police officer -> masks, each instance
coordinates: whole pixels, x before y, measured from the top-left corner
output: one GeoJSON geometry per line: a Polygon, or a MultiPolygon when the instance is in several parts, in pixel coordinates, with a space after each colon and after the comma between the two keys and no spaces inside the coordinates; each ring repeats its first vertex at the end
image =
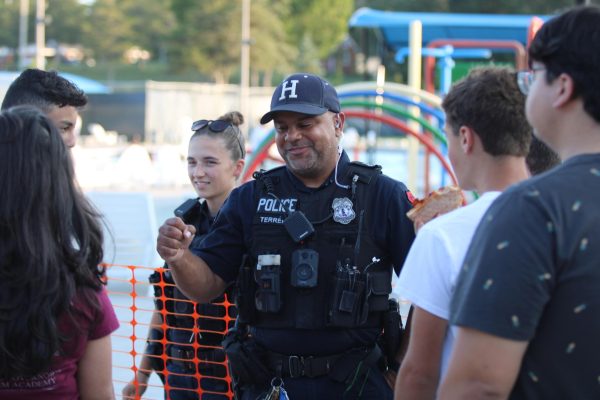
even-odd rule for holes
{"type": "Polygon", "coordinates": [[[326,81],[315,75],[299,73],[289,76],[276,89],[271,100],[271,110],[262,117],[261,124],[274,120],[277,147],[286,164],[267,172],[254,173],[256,179],[234,190],[222,208],[210,232],[199,245],[189,248],[196,229],[177,218],[168,219],[160,228],[157,243],[158,252],[169,264],[178,287],[197,302],[207,302],[222,294],[228,284],[238,281],[238,331],[224,342],[235,381],[243,399],[270,398],[284,388],[291,399],[348,398],[391,399],[394,373],[386,370],[392,363],[385,363],[381,346],[377,345],[389,307],[388,296],[391,291],[391,273],[399,271],[414,236],[413,224],[404,216],[411,207],[408,189],[401,183],[381,174],[380,167],[351,162],[339,145],[346,117],[341,111],[336,90],[326,81]]]}
{"type": "MultiPolygon", "coordinates": [[[[225,355],[221,348],[221,342],[228,327],[226,321],[235,321],[236,313],[235,307],[230,306],[224,295],[218,297],[212,303],[196,304],[188,300],[174,284],[169,265],[165,264],[164,270],[154,272],[149,279],[154,286],[156,309],[152,317],[147,348],[137,372],[138,396],[145,392],[150,373],[155,370],[163,381],[167,378],[170,389],[167,398],[174,400],[189,399],[205,399],[223,400],[228,399],[229,387],[225,355]],[[163,350],[162,339],[166,333],[166,345],[163,350]],[[163,319],[167,328],[163,330],[163,319]],[[163,372],[166,363],[167,374],[163,372]],[[203,394],[198,393],[199,386],[203,394]]],[[[175,210],[175,214],[185,223],[194,227],[196,234],[193,240],[193,246],[197,245],[208,231],[219,209],[233,188],[244,167],[244,139],[239,129],[244,117],[238,112],[231,112],[214,121],[204,120],[196,121],[191,128],[194,132],[190,140],[187,161],[189,178],[199,198],[189,199],[175,210]]],[[[133,379],[123,390],[123,396],[136,396],[136,387],[133,379]]]]}

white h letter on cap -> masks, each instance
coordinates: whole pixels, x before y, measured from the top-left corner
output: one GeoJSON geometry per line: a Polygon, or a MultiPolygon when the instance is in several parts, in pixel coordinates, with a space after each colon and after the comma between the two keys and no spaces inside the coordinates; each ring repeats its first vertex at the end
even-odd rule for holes
{"type": "Polygon", "coordinates": [[[284,81],[282,85],[281,95],[279,99],[280,100],[284,100],[286,91],[290,92],[289,98],[297,98],[296,90],[296,86],[299,81],[297,80],[292,80],[290,81],[284,81]],[[291,87],[288,87],[288,82],[291,82],[291,87]]]}

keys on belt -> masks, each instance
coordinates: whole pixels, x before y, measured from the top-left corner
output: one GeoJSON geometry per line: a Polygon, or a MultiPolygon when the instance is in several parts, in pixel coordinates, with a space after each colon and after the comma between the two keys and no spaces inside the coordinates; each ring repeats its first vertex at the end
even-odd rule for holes
{"type": "Polygon", "coordinates": [[[262,400],[289,400],[287,393],[283,387],[283,379],[275,377],[271,382],[271,388],[270,390],[262,400]]]}

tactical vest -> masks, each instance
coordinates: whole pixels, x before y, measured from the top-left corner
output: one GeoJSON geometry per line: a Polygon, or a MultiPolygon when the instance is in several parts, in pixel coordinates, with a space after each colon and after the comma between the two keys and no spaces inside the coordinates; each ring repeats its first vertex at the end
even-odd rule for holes
{"type": "MultiPolygon", "coordinates": [[[[219,346],[222,339],[228,327],[224,317],[228,315],[235,319],[236,311],[232,305],[228,309],[222,304],[225,300],[225,295],[220,296],[211,303],[203,304],[197,304],[188,299],[176,286],[168,266],[165,264],[165,270],[153,273],[150,278],[151,283],[158,283],[162,281],[164,285],[154,285],[155,302],[157,310],[161,311],[166,308],[165,320],[168,327],[166,331],[168,341],[172,343],[180,343],[188,345],[194,342],[193,328],[195,323],[202,331],[195,339],[199,344],[207,346],[219,346]],[[162,293],[161,287],[164,287],[166,299],[164,303],[161,299],[162,293]]],[[[199,202],[182,217],[184,223],[194,225],[198,231],[203,218],[207,217],[201,212],[202,205],[199,202]]],[[[194,236],[191,247],[200,242],[207,232],[194,236]]],[[[174,345],[167,345],[167,355],[174,345]]]]}
{"type": "Polygon", "coordinates": [[[337,327],[351,328],[356,327],[373,328],[382,326],[382,314],[388,307],[388,296],[391,291],[391,265],[384,250],[376,244],[368,233],[377,204],[372,204],[369,188],[381,173],[380,167],[351,162],[347,167],[342,182],[350,182],[348,190],[332,183],[316,192],[308,193],[296,191],[284,166],[265,172],[256,173],[256,211],[253,221],[250,254],[238,277],[240,321],[259,327],[272,328],[321,329],[337,327]],[[302,212],[314,230],[301,239],[305,225],[297,212],[302,212]],[[288,229],[293,232],[297,225],[301,227],[294,240],[288,229]],[[288,218],[300,221],[290,228],[288,218]]]}

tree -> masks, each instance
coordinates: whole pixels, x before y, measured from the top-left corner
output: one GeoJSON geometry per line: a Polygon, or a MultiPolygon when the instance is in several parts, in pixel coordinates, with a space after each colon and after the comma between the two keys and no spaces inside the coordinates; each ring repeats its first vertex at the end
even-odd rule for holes
{"type": "Polygon", "coordinates": [[[319,50],[313,41],[310,34],[306,32],[302,37],[298,47],[298,56],[295,63],[298,71],[320,74],[322,73],[322,68],[320,63],[321,57],[319,57],[319,50]]]}
{"type": "Polygon", "coordinates": [[[290,39],[290,43],[299,48],[302,43],[312,43],[316,49],[317,55],[320,60],[325,59],[342,41],[346,35],[348,30],[347,24],[354,8],[352,2],[347,0],[289,0],[289,11],[284,20],[285,25],[288,26],[288,32],[290,39]]]}
{"type": "Polygon", "coordinates": [[[284,74],[291,73],[294,68],[294,63],[297,58],[298,50],[289,43],[282,16],[287,13],[287,5],[284,1],[272,0],[253,0],[251,8],[251,45],[250,49],[252,82],[254,86],[258,86],[258,75],[263,74],[263,84],[267,86],[272,84],[272,78],[274,73],[284,74]]]}
{"type": "Polygon", "coordinates": [[[172,9],[177,20],[177,24],[170,43],[171,63],[173,70],[180,72],[195,70],[210,76],[218,83],[228,82],[239,61],[240,53],[240,19],[241,11],[240,2],[232,2],[228,0],[216,0],[196,2],[190,2],[186,0],[173,0],[172,9]]]}
{"type": "Polygon", "coordinates": [[[164,59],[169,38],[175,28],[176,20],[169,3],[162,0],[120,0],[119,5],[122,9],[123,14],[128,16],[131,29],[131,37],[130,41],[132,44],[148,50],[152,53],[153,58],[157,58],[164,59]]]}
{"type": "Polygon", "coordinates": [[[19,22],[19,3],[16,1],[10,2],[0,1],[0,25],[3,29],[0,29],[0,46],[6,46],[15,50],[18,46],[19,28],[18,24],[19,22]]]}
{"type": "Polygon", "coordinates": [[[125,50],[133,44],[132,35],[132,28],[130,20],[123,12],[123,7],[118,7],[117,0],[95,0],[90,9],[89,17],[89,24],[85,25],[84,45],[92,49],[95,58],[102,62],[113,62],[121,58],[125,50]]]}
{"type": "MultiPolygon", "coordinates": [[[[47,41],[51,40],[55,40],[56,42],[74,44],[79,43],[91,20],[87,16],[89,9],[77,0],[56,0],[54,1],[48,1],[46,14],[48,21],[46,27],[46,37],[47,41]]],[[[35,8],[29,12],[34,12],[35,8]]]]}

